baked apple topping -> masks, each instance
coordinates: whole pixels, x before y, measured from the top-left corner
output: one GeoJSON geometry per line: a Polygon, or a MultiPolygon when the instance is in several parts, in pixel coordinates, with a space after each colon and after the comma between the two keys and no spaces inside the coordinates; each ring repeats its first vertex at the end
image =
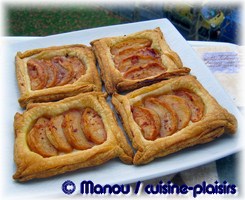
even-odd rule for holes
{"type": "Polygon", "coordinates": [[[170,108],[170,106],[163,102],[155,98],[149,98],[145,100],[145,107],[146,107],[155,111],[158,115],[160,119],[161,123],[160,133],[161,137],[167,136],[173,134],[177,129],[178,122],[176,113],[170,108]]]}
{"type": "Polygon", "coordinates": [[[151,48],[152,41],[148,39],[137,38],[135,39],[129,39],[125,41],[120,42],[111,47],[111,53],[113,56],[114,63],[116,68],[120,71],[124,78],[132,80],[143,79],[149,77],[158,75],[166,71],[166,67],[162,64],[160,55],[155,49],[151,48]]]}
{"type": "Polygon", "coordinates": [[[98,114],[97,112],[90,108],[86,108],[83,113],[82,116],[82,125],[83,123],[82,129],[85,136],[90,140],[96,144],[101,144],[105,141],[106,135],[106,133],[103,122],[101,118],[98,114]]]}
{"type": "Polygon", "coordinates": [[[86,73],[86,69],[83,63],[78,57],[72,56],[54,56],[53,58],[49,59],[43,59],[31,58],[27,63],[28,74],[30,79],[31,89],[34,90],[38,90],[46,88],[49,88],[57,86],[61,86],[69,83],[71,84],[73,83],[86,73]]]}
{"type": "Polygon", "coordinates": [[[189,91],[185,90],[177,90],[173,92],[175,93],[174,94],[181,97],[181,98],[185,99],[191,111],[191,121],[195,122],[200,120],[202,118],[204,109],[204,105],[201,98],[197,95],[189,91]]]}
{"type": "Polygon", "coordinates": [[[49,119],[42,117],[43,118],[39,118],[27,136],[27,141],[29,146],[32,150],[33,151],[43,156],[44,157],[48,157],[57,155],[58,153],[56,149],[51,143],[48,138],[46,134],[48,127],[49,119]]]}
{"type": "Polygon", "coordinates": [[[59,153],[67,153],[71,152],[75,149],[80,150],[84,150],[89,149],[96,145],[102,144],[106,141],[107,137],[106,131],[101,116],[94,110],[90,108],[83,109],[71,109],[62,114],[56,116],[50,117],[40,117],[33,126],[27,136],[27,142],[29,147],[32,151],[37,153],[44,157],[47,157],[59,155],[59,153]]]}
{"type": "Polygon", "coordinates": [[[202,100],[198,95],[193,92],[186,90],[179,89],[166,94],[144,98],[141,103],[135,103],[131,108],[132,113],[135,121],[140,128],[145,139],[150,140],[154,140],[158,138],[163,137],[169,136],[184,128],[190,124],[199,121],[203,117],[204,113],[204,104],[202,100]]]}
{"type": "Polygon", "coordinates": [[[134,119],[139,126],[141,127],[144,137],[149,140],[155,140],[159,134],[161,125],[160,119],[156,112],[152,110],[140,106],[138,107],[132,107],[132,111],[134,119]]]}
{"type": "Polygon", "coordinates": [[[143,48],[146,47],[150,47],[152,43],[152,41],[148,39],[144,38],[133,38],[125,40],[124,40],[120,42],[117,43],[111,47],[111,53],[114,55],[126,50],[127,49],[133,49],[131,48],[139,49],[143,47],[143,48]]]}

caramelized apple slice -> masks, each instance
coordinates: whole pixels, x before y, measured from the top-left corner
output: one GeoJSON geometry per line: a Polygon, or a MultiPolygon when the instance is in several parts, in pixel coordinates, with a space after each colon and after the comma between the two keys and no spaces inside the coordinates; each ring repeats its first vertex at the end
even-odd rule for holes
{"type": "Polygon", "coordinates": [[[45,69],[45,63],[40,60],[36,59],[29,59],[27,63],[28,72],[30,80],[31,88],[33,90],[43,89],[46,85],[48,77],[47,73],[45,69]]]}
{"type": "Polygon", "coordinates": [[[175,95],[163,95],[158,97],[159,100],[167,104],[174,110],[177,115],[178,121],[178,130],[180,130],[188,125],[189,122],[191,117],[191,112],[188,105],[187,105],[186,101],[179,97],[175,95]]]}
{"type": "Polygon", "coordinates": [[[143,38],[134,38],[125,40],[122,41],[117,43],[113,46],[111,48],[111,52],[114,56],[115,55],[127,49],[133,48],[137,48],[150,47],[152,42],[151,40],[143,38]]]}
{"type": "Polygon", "coordinates": [[[157,52],[157,51],[149,47],[144,47],[146,48],[133,48],[127,49],[123,51],[122,51],[114,57],[114,61],[116,65],[120,63],[122,61],[128,58],[133,56],[144,57],[144,56],[149,57],[153,59],[157,59],[156,58],[160,59],[160,55],[157,52]]]}
{"type": "Polygon", "coordinates": [[[46,60],[44,61],[47,67],[46,68],[48,76],[48,79],[46,84],[46,88],[54,87],[56,85],[57,81],[58,69],[52,65],[51,61],[50,60],[46,60]]]}
{"type": "Polygon", "coordinates": [[[143,67],[136,67],[129,69],[124,75],[123,74],[124,78],[133,80],[142,79],[149,77],[158,75],[165,72],[166,70],[163,66],[158,63],[150,63],[143,67]]]}
{"type": "Polygon", "coordinates": [[[89,148],[93,147],[93,143],[89,142],[85,136],[82,130],[81,125],[81,111],[77,110],[71,110],[67,112],[66,112],[64,116],[64,120],[62,125],[66,137],[69,143],[75,148],[81,150],[89,149],[89,148]]]}
{"type": "Polygon", "coordinates": [[[57,86],[61,86],[66,84],[72,79],[73,75],[73,68],[65,56],[55,56],[52,60],[52,65],[54,65],[58,70],[57,82],[56,84],[57,86]]]}
{"type": "Polygon", "coordinates": [[[68,83],[73,83],[77,80],[83,75],[86,73],[86,68],[82,62],[82,61],[78,59],[79,58],[72,56],[74,57],[69,57],[68,61],[70,62],[72,67],[73,67],[73,76],[70,82],[68,83]]]}
{"type": "Polygon", "coordinates": [[[158,117],[157,113],[152,110],[145,108],[141,106],[133,106],[131,110],[132,110],[134,121],[139,125],[142,130],[144,138],[148,140],[155,140],[158,136],[160,133],[160,129],[161,125],[159,115],[158,117]]]}
{"type": "Polygon", "coordinates": [[[145,107],[154,111],[157,113],[159,117],[161,122],[161,126],[160,133],[161,137],[163,137],[171,135],[177,130],[178,121],[176,113],[173,111],[169,105],[155,98],[152,97],[150,98],[145,99],[144,103],[145,107]]]}
{"type": "Polygon", "coordinates": [[[133,67],[142,67],[149,63],[159,62],[158,61],[158,60],[153,58],[149,56],[142,56],[134,55],[136,56],[132,56],[125,59],[119,64],[118,69],[120,72],[124,72],[133,67]]]}
{"type": "Polygon", "coordinates": [[[63,130],[62,125],[64,118],[64,116],[62,115],[57,115],[59,116],[52,117],[50,120],[50,121],[47,133],[46,134],[49,140],[57,150],[64,152],[71,152],[73,149],[69,143],[68,142],[64,134],[63,130]]]}
{"type": "Polygon", "coordinates": [[[39,118],[27,136],[27,142],[31,150],[43,156],[44,157],[48,157],[57,155],[58,153],[54,146],[52,145],[46,135],[46,131],[48,127],[49,121],[48,119],[41,117],[43,118],[39,118]]]}
{"type": "Polygon", "coordinates": [[[186,100],[187,103],[191,111],[191,121],[196,122],[200,120],[203,116],[204,110],[204,104],[201,98],[197,95],[193,93],[186,90],[178,90],[174,91],[174,94],[186,100]]]}
{"type": "Polygon", "coordinates": [[[107,136],[103,122],[101,118],[98,114],[97,112],[90,108],[86,108],[83,113],[82,116],[81,123],[82,121],[82,129],[86,137],[91,141],[97,144],[101,144],[105,141],[106,141],[107,136]]]}
{"type": "Polygon", "coordinates": [[[134,53],[136,53],[138,49],[136,48],[129,48],[131,49],[127,49],[121,52],[120,53],[115,55],[114,58],[114,62],[117,69],[118,67],[123,60],[127,59],[127,58],[132,56],[136,54],[134,53]]]}
{"type": "Polygon", "coordinates": [[[136,53],[136,55],[143,56],[150,56],[152,58],[160,58],[160,55],[157,50],[154,49],[150,47],[147,47],[139,49],[136,53]]]}

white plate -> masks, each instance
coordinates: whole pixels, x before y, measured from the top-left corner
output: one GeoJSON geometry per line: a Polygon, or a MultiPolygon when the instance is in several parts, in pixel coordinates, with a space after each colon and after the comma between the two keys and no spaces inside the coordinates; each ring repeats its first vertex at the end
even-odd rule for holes
{"type": "Polygon", "coordinates": [[[1,156],[4,156],[2,169],[5,175],[0,179],[3,182],[4,198],[17,196],[22,197],[46,196],[51,197],[66,197],[61,189],[62,183],[67,180],[71,180],[77,185],[77,189],[75,193],[79,193],[79,183],[84,180],[91,180],[96,184],[101,184],[130,183],[154,178],[177,172],[204,164],[226,156],[236,152],[242,148],[239,142],[239,136],[241,132],[241,127],[239,127],[236,135],[232,137],[226,135],[210,143],[186,149],[168,156],[156,160],[146,165],[142,166],[125,165],[117,159],[112,160],[101,166],[84,169],[62,175],[41,180],[35,180],[24,183],[20,183],[13,181],[12,176],[15,171],[15,166],[13,158],[14,135],[13,126],[14,113],[22,111],[19,106],[17,100],[19,96],[15,74],[14,57],[17,51],[24,51],[29,49],[59,45],[78,43],[89,45],[90,41],[101,37],[116,36],[127,34],[147,29],[152,29],[159,26],[163,32],[167,41],[171,48],[179,54],[184,64],[192,69],[191,73],[197,76],[198,79],[211,94],[217,99],[220,104],[226,108],[237,117],[239,126],[242,123],[242,118],[239,112],[232,102],[230,98],[216,80],[212,74],[197,55],[191,47],[169,21],[165,19],[156,20],[127,24],[104,27],[78,31],[34,39],[9,45],[6,56],[4,70],[3,83],[5,84],[0,86],[4,93],[2,103],[5,115],[1,123],[4,123],[1,140],[3,141],[1,156]]]}

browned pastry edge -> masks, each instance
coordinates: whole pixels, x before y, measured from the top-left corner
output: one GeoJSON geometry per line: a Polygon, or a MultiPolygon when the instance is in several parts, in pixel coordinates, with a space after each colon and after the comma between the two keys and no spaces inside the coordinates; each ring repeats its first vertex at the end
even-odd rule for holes
{"type": "Polygon", "coordinates": [[[110,94],[115,92],[119,92],[126,91],[149,85],[156,82],[173,77],[174,76],[185,75],[189,73],[190,69],[186,67],[183,67],[181,60],[178,55],[178,54],[171,50],[166,41],[160,29],[161,28],[156,28],[152,30],[147,30],[134,33],[129,35],[116,37],[98,39],[91,42],[91,44],[97,58],[99,65],[102,79],[105,85],[106,91],[110,94]],[[134,80],[125,79],[115,67],[110,51],[110,47],[118,41],[121,41],[127,38],[148,38],[154,40],[153,48],[156,48],[161,54],[166,59],[164,65],[170,65],[169,70],[165,72],[158,75],[149,77],[144,79],[134,80]]]}
{"type": "Polygon", "coordinates": [[[53,103],[45,103],[31,104],[28,109],[22,114],[16,113],[14,122],[15,136],[14,158],[17,168],[16,172],[13,176],[13,178],[19,181],[26,181],[35,178],[42,178],[64,173],[67,171],[72,171],[81,168],[95,166],[102,164],[113,158],[118,157],[124,162],[128,164],[132,163],[132,159],[133,153],[132,149],[126,140],[124,134],[118,125],[115,117],[105,99],[106,94],[99,92],[90,92],[88,93],[80,94],[76,96],[67,98],[53,103]],[[33,124],[39,117],[47,115],[51,116],[55,116],[72,108],[79,108],[82,107],[90,107],[96,110],[101,116],[104,122],[107,133],[107,140],[102,144],[98,145],[86,150],[78,150],[61,155],[45,158],[29,149],[26,139],[26,136],[33,124]]]}
{"type": "MultiPolygon", "coordinates": [[[[23,53],[18,52],[16,56],[16,74],[21,95],[19,102],[22,107],[26,107],[27,111],[22,114],[17,113],[15,116],[14,126],[15,130],[15,149],[14,158],[17,166],[17,170],[13,178],[19,181],[26,181],[35,178],[43,178],[52,176],[81,168],[96,166],[104,163],[118,156],[123,162],[131,164],[133,155],[132,149],[126,140],[116,121],[114,114],[108,110],[109,107],[103,99],[107,95],[97,92],[89,92],[91,91],[101,91],[101,82],[95,64],[96,63],[94,55],[89,56],[91,60],[92,71],[89,77],[84,81],[79,82],[79,85],[74,84],[47,89],[36,92],[27,90],[28,83],[24,77],[28,74],[19,68],[23,65],[22,59],[35,55],[43,51],[56,50],[63,48],[80,48],[87,52],[92,52],[90,47],[84,45],[77,44],[70,45],[36,49],[27,51],[23,53]],[[91,95],[98,100],[93,100],[102,106],[108,113],[108,124],[113,127],[112,129],[114,140],[111,144],[106,145],[102,144],[101,148],[95,150],[91,153],[89,152],[78,160],[65,164],[56,165],[57,158],[53,164],[52,158],[44,158],[27,149],[27,145],[23,138],[27,129],[25,119],[30,120],[42,108],[50,107],[49,112],[54,108],[54,112],[57,112],[59,105],[69,105],[69,101],[79,101],[79,98],[90,98],[91,95]],[[38,103],[52,101],[62,99],[64,100],[54,103],[38,103]],[[87,94],[80,94],[80,93],[88,92],[87,94]]],[[[151,78],[146,78],[142,80],[125,80],[117,74],[111,64],[110,57],[105,56],[111,40],[115,42],[119,37],[105,38],[97,40],[91,42],[100,66],[101,76],[105,84],[106,89],[109,94],[113,93],[112,102],[116,110],[120,116],[124,127],[134,147],[137,151],[132,160],[135,165],[145,164],[153,160],[158,157],[162,157],[167,155],[198,144],[210,142],[224,133],[235,133],[237,124],[235,117],[222,108],[212,96],[199,84],[193,76],[184,76],[189,73],[190,69],[183,66],[171,72],[167,72],[151,78]],[[187,127],[171,136],[153,141],[147,141],[136,130],[137,126],[132,119],[131,106],[130,100],[141,95],[163,87],[185,79],[188,82],[193,82],[195,90],[201,91],[201,94],[207,96],[205,104],[210,107],[204,119],[187,127]],[[121,92],[136,89],[148,85],[152,85],[134,91],[125,96],[120,95],[114,92],[121,92]]],[[[159,28],[152,30],[148,30],[132,34],[132,36],[146,32],[158,32],[165,45],[169,48],[159,28]]],[[[175,52],[170,52],[175,55],[178,56],[175,52]]],[[[176,63],[180,60],[176,58],[176,63]]],[[[178,65],[182,65],[181,61],[178,65]]]]}
{"type": "Polygon", "coordinates": [[[101,82],[96,66],[96,62],[95,57],[90,47],[80,44],[76,44],[74,45],[54,46],[52,47],[36,49],[26,51],[22,53],[18,52],[15,58],[16,68],[16,77],[18,82],[18,86],[20,91],[20,96],[19,100],[20,106],[24,108],[29,103],[34,102],[47,102],[52,101],[59,100],[63,98],[76,95],[80,93],[94,91],[101,91],[102,85],[101,87],[101,82]],[[58,86],[50,88],[46,88],[39,90],[31,90],[30,82],[26,68],[26,61],[23,60],[41,54],[39,53],[44,53],[48,54],[56,51],[58,52],[63,50],[70,51],[75,51],[81,55],[81,59],[86,62],[85,63],[87,70],[86,74],[81,76],[77,81],[72,84],[67,84],[62,86],[58,86]]]}
{"type": "Polygon", "coordinates": [[[124,96],[115,93],[112,98],[112,102],[116,110],[120,116],[124,127],[132,143],[133,147],[137,150],[133,161],[135,165],[145,164],[158,157],[162,157],[188,147],[198,144],[209,142],[224,133],[234,134],[237,128],[237,123],[236,118],[225,109],[218,104],[218,103],[202,86],[193,76],[188,75],[167,80],[134,91],[124,96]],[[131,105],[141,99],[145,95],[149,94],[150,96],[157,91],[159,95],[161,89],[165,92],[171,89],[177,89],[180,88],[186,88],[196,92],[202,99],[205,105],[204,116],[199,122],[191,123],[188,126],[172,135],[158,139],[154,141],[146,140],[140,130],[140,128],[134,121],[131,111],[131,105]]]}

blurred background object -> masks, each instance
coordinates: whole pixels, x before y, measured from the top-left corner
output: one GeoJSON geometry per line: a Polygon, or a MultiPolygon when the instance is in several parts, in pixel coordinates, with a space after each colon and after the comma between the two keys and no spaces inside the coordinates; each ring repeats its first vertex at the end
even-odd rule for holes
{"type": "Polygon", "coordinates": [[[226,3],[218,5],[205,3],[194,4],[182,3],[184,4],[164,3],[155,3],[151,4],[147,3],[133,3],[125,6],[114,4],[108,4],[98,3],[92,6],[87,5],[57,6],[23,6],[5,5],[7,29],[5,35],[12,36],[42,36],[78,30],[96,27],[118,24],[135,22],[163,18],[168,18],[183,36],[187,40],[215,41],[228,42],[238,44],[240,43],[240,32],[242,29],[242,24],[240,21],[240,13],[241,5],[237,4],[226,4],[226,3]]]}

